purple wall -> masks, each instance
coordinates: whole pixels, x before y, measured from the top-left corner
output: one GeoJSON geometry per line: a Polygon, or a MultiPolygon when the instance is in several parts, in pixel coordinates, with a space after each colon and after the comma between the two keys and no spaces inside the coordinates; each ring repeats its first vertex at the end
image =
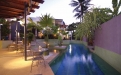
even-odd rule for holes
{"type": "Polygon", "coordinates": [[[84,43],[85,42],[87,42],[87,39],[85,35],[83,38],[84,43]]]}
{"type": "Polygon", "coordinates": [[[121,15],[120,15],[116,17],[115,17],[109,21],[101,25],[101,29],[97,29],[95,33],[95,40],[94,43],[95,41],[95,46],[96,46],[109,50],[119,54],[121,54],[121,15]]]}

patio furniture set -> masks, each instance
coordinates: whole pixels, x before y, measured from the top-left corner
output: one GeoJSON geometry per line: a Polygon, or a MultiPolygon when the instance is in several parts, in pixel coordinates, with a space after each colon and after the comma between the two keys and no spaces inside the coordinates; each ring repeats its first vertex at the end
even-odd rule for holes
{"type": "MultiPolygon", "coordinates": [[[[41,63],[42,60],[44,62],[44,66],[46,67],[46,65],[45,62],[46,63],[43,56],[43,52],[47,51],[49,49],[47,48],[42,48],[35,40],[34,42],[30,42],[32,43],[28,45],[27,48],[27,56],[32,56],[32,61],[31,68],[30,72],[32,72],[32,67],[37,66],[41,63]],[[34,62],[35,62],[35,63],[34,64],[34,62]]],[[[19,41],[17,45],[15,42],[14,42],[8,46],[8,50],[11,51],[11,50],[15,50],[18,52],[16,53],[21,52],[22,52],[24,56],[24,47],[23,43],[19,41]]]]}

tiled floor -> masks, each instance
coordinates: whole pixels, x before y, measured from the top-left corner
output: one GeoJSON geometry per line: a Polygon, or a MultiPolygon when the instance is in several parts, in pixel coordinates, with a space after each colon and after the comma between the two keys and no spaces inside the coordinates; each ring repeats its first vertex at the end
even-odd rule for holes
{"type": "Polygon", "coordinates": [[[0,49],[0,75],[33,75],[37,74],[48,75],[54,75],[49,65],[47,64],[59,54],[57,53],[51,52],[50,51],[49,56],[46,56],[44,57],[46,61],[46,66],[45,68],[43,61],[38,67],[36,66],[32,68],[32,72],[30,72],[31,66],[32,61],[30,60],[26,61],[25,62],[24,57],[22,53],[17,53],[14,51],[9,51],[6,49],[0,49]]]}

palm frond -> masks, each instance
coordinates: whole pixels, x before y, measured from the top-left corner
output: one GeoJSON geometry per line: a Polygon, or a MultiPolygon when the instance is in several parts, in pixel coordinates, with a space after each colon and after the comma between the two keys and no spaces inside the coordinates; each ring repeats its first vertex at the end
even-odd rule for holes
{"type": "Polygon", "coordinates": [[[74,8],[73,12],[79,12],[80,10],[79,11],[80,7],[81,6],[78,6],[74,8]]]}
{"type": "Polygon", "coordinates": [[[73,11],[74,12],[75,12],[77,13],[73,16],[77,18],[75,19],[80,19],[81,21],[81,17],[83,20],[83,15],[86,11],[87,12],[89,5],[91,5],[89,2],[92,0],[79,0],[75,1],[77,0],[72,0],[70,4],[72,7],[75,7],[73,11]]]}
{"type": "Polygon", "coordinates": [[[40,26],[41,25],[43,27],[49,27],[53,25],[53,18],[54,17],[50,16],[50,14],[45,14],[47,15],[43,15],[40,17],[40,21],[38,22],[40,26]]]}
{"type": "Polygon", "coordinates": [[[79,12],[75,12],[77,13],[73,16],[77,18],[75,19],[80,19],[81,16],[82,18],[82,14],[79,12]]]}
{"type": "Polygon", "coordinates": [[[72,5],[70,6],[74,7],[78,6],[79,3],[77,1],[73,0],[72,0],[70,4],[68,5],[72,5]]]}

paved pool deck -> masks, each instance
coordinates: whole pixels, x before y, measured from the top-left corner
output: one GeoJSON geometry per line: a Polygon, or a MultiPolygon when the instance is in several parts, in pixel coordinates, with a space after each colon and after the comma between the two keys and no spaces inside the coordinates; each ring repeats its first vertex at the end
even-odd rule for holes
{"type": "MultiPolygon", "coordinates": [[[[57,56],[58,56],[59,53],[50,52],[48,56],[44,56],[46,63],[46,67],[45,67],[43,62],[37,67],[38,66],[34,66],[32,69],[32,72],[30,72],[31,68],[31,65],[32,61],[31,60],[25,61],[24,58],[23,53],[18,52],[14,51],[8,51],[7,47],[6,49],[0,49],[0,75],[35,75],[39,74],[46,75],[54,75],[54,74],[51,69],[49,65],[47,64],[50,62],[57,56]]],[[[28,57],[29,60],[31,57],[28,57]]]]}

